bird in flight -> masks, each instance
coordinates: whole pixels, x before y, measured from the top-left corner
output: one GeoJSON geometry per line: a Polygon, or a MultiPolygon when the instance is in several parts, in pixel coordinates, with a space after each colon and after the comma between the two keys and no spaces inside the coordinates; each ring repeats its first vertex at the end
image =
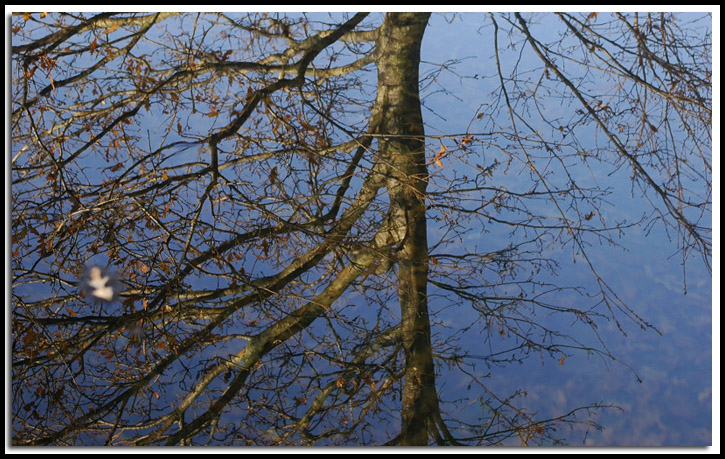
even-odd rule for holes
{"type": "Polygon", "coordinates": [[[89,298],[99,301],[109,303],[117,299],[121,289],[121,287],[115,275],[106,268],[102,268],[98,266],[89,266],[86,270],[81,283],[84,294],[89,298]]]}

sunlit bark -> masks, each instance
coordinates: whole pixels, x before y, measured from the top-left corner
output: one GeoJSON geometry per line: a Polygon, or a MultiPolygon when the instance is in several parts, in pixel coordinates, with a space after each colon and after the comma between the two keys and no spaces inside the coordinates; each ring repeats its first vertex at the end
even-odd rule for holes
{"type": "Polygon", "coordinates": [[[401,312],[402,333],[405,352],[405,376],[403,387],[400,445],[424,445],[428,443],[427,422],[438,408],[435,384],[435,371],[433,362],[427,301],[428,245],[426,227],[426,198],[427,172],[425,150],[425,135],[420,107],[419,78],[420,47],[429,14],[391,14],[387,15],[376,46],[380,55],[378,62],[378,93],[376,102],[383,114],[380,132],[380,154],[389,164],[389,176],[387,187],[391,204],[391,220],[394,232],[391,236],[396,246],[393,253],[398,265],[398,296],[401,312]]]}

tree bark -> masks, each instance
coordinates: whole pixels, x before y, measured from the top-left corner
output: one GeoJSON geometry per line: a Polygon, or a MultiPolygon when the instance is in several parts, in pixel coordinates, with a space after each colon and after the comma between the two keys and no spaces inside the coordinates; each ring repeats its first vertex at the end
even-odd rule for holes
{"type": "Polygon", "coordinates": [[[378,61],[378,91],[376,103],[381,108],[383,119],[381,123],[380,153],[389,166],[387,189],[389,194],[392,229],[391,240],[395,246],[398,265],[399,300],[401,311],[402,333],[405,352],[405,370],[402,403],[402,424],[398,445],[424,445],[428,444],[427,420],[438,409],[427,302],[428,246],[427,242],[425,202],[427,181],[424,129],[420,105],[419,80],[420,46],[430,13],[388,13],[377,43],[378,61]]]}

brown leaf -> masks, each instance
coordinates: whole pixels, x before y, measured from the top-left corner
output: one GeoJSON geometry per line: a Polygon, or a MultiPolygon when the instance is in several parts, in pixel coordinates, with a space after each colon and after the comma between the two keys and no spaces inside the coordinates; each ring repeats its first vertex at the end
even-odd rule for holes
{"type": "Polygon", "coordinates": [[[434,159],[434,161],[437,166],[442,168],[443,166],[442,162],[439,160],[444,157],[447,151],[447,149],[445,145],[441,145],[441,147],[439,151],[436,155],[434,159]]]}
{"type": "Polygon", "coordinates": [[[466,134],[462,140],[461,141],[461,146],[463,150],[466,150],[466,146],[472,143],[473,141],[473,136],[470,134],[466,134]]]}

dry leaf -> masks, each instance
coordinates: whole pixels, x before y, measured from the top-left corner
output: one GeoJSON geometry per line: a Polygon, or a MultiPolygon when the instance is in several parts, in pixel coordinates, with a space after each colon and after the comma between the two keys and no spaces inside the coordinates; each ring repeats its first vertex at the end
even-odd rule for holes
{"type": "Polygon", "coordinates": [[[466,146],[472,143],[473,142],[473,138],[471,134],[466,134],[462,140],[461,141],[461,146],[463,150],[466,150],[466,146]]]}
{"type": "Polygon", "coordinates": [[[443,166],[442,162],[439,160],[444,157],[447,151],[447,148],[443,145],[441,145],[441,147],[439,151],[436,155],[434,159],[434,161],[437,166],[442,168],[443,166]]]}

